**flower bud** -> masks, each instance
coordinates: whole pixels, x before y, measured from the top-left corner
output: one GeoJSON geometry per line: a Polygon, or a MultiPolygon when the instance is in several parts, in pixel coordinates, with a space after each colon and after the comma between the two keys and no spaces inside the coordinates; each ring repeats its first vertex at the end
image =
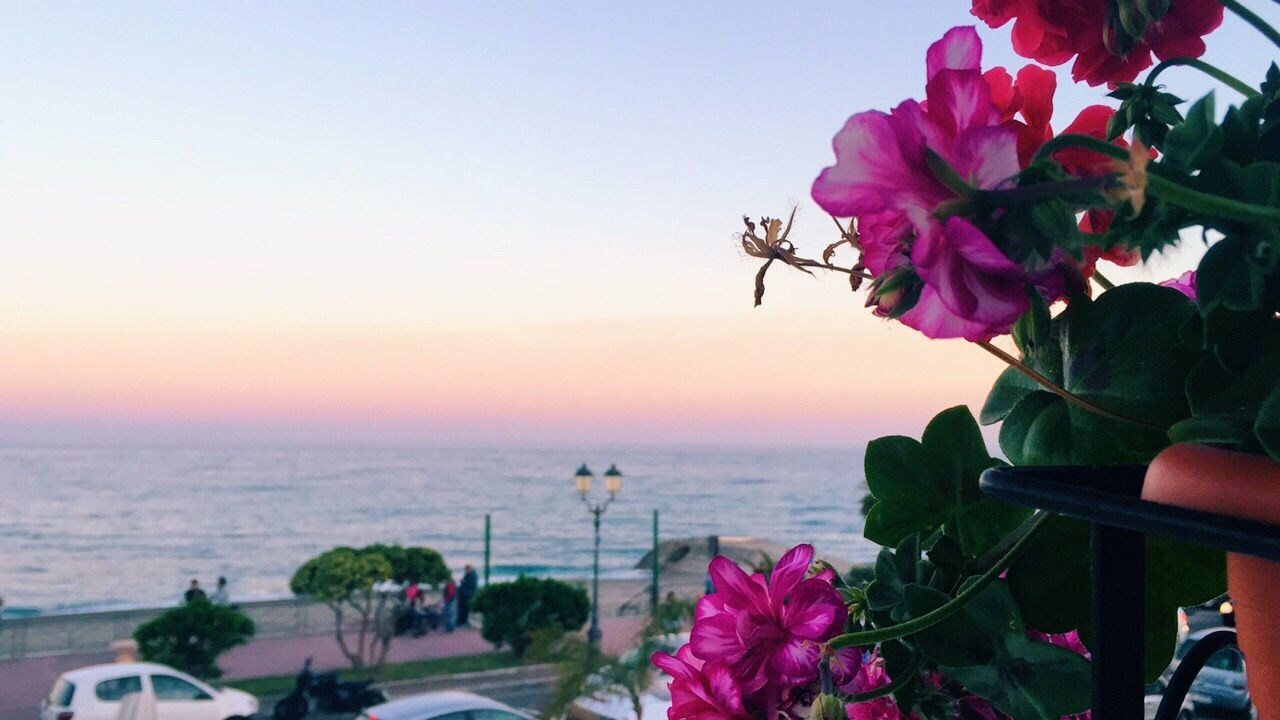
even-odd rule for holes
{"type": "Polygon", "coordinates": [[[909,264],[905,263],[876,277],[871,284],[866,306],[874,308],[874,314],[881,317],[896,318],[910,310],[918,301],[923,284],[920,278],[909,264]]]}
{"type": "Polygon", "coordinates": [[[810,720],[847,720],[847,714],[844,703],[837,697],[831,694],[820,694],[813,703],[809,716],[810,720]]]}

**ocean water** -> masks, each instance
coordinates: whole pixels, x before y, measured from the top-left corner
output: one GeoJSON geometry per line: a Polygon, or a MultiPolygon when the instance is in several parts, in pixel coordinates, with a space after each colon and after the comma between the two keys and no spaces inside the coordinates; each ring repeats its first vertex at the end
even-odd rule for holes
{"type": "Polygon", "coordinates": [[[532,573],[581,578],[590,573],[592,525],[570,478],[583,460],[598,474],[615,462],[625,474],[623,490],[603,518],[602,567],[607,575],[627,575],[651,544],[651,512],[660,510],[662,536],[753,535],[783,542],[813,541],[820,552],[851,560],[871,560],[877,548],[861,538],[860,500],[865,490],[860,449],[660,446],[361,446],[197,447],[128,445],[95,447],[0,446],[0,593],[8,606],[49,612],[174,602],[192,576],[210,585],[217,574],[229,577],[233,596],[242,600],[288,595],[287,580],[302,560],[336,545],[387,542],[428,545],[442,552],[451,567],[482,563],[484,515],[492,516],[492,566],[495,577],[532,573]]]}

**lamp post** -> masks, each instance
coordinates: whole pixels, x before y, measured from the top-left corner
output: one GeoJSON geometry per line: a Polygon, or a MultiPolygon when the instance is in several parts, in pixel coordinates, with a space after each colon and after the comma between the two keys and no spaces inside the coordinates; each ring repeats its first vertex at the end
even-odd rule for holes
{"type": "Polygon", "coordinates": [[[599,566],[601,517],[621,489],[623,476],[614,463],[604,474],[604,485],[609,497],[600,503],[593,503],[588,499],[594,479],[594,475],[584,462],[574,475],[576,489],[593,518],[594,538],[592,598],[591,621],[587,637],[592,647],[598,648],[602,635],[599,623],[599,566]]]}

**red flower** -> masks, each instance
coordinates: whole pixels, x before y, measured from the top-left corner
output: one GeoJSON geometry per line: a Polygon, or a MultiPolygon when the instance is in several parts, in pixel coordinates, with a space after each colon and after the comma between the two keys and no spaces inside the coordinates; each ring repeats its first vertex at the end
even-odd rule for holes
{"type": "Polygon", "coordinates": [[[1145,35],[1124,55],[1113,54],[1104,42],[1110,10],[1108,0],[973,0],[972,13],[994,29],[1013,20],[1012,41],[1014,49],[1018,54],[1048,65],[1059,65],[1074,57],[1072,79],[1094,85],[1133,80],[1139,72],[1152,65],[1152,53],[1161,60],[1179,56],[1198,57],[1206,51],[1203,37],[1218,27],[1223,19],[1223,7],[1218,0],[1173,0],[1164,16],[1148,25],[1145,35]]]}

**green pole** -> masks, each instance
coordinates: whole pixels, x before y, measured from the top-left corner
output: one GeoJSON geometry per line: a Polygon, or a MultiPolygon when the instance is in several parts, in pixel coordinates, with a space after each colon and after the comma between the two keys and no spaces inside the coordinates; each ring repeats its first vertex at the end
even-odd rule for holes
{"type": "Polygon", "coordinates": [[[650,590],[651,612],[656,613],[659,603],[659,587],[660,571],[659,548],[659,511],[655,508],[653,512],[652,533],[651,586],[650,590]]]}
{"type": "Polygon", "coordinates": [[[491,516],[486,513],[484,521],[484,582],[486,586],[489,584],[490,572],[490,555],[491,533],[491,516]]]}

